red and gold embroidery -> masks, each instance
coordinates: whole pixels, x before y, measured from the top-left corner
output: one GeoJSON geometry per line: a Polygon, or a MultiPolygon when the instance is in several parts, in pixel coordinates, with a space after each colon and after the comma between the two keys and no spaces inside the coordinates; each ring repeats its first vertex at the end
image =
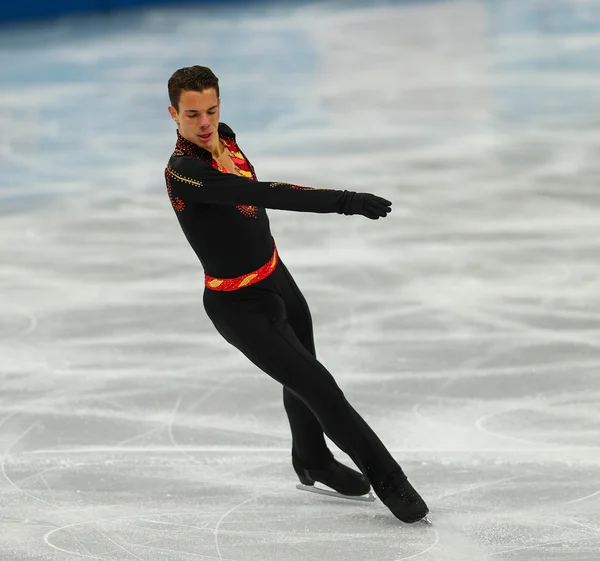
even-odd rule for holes
{"type": "MultiPolygon", "coordinates": [[[[236,143],[232,138],[223,137],[222,140],[229,152],[233,163],[239,171],[241,176],[251,179],[256,179],[252,169],[248,161],[244,157],[236,143]]],[[[258,218],[258,207],[246,205],[237,205],[236,207],[240,213],[249,218],[258,218]]],[[[216,160],[213,160],[213,167],[214,167],[223,173],[228,173],[226,169],[221,166],[216,160]]]]}
{"type": "Polygon", "coordinates": [[[209,289],[219,291],[232,291],[252,285],[268,277],[276,268],[278,261],[278,253],[275,245],[273,256],[267,263],[258,269],[250,273],[234,278],[216,278],[205,274],[205,286],[209,289]]]}
{"type": "Polygon", "coordinates": [[[172,176],[180,181],[188,183],[198,187],[202,187],[202,182],[195,180],[191,178],[188,178],[179,174],[172,169],[170,165],[167,165],[165,172],[169,175],[172,176]]]}
{"type": "Polygon", "coordinates": [[[233,146],[228,146],[233,164],[235,165],[239,172],[242,176],[247,178],[254,179],[253,174],[247,162],[243,157],[242,153],[233,146]]]}
{"type": "Polygon", "coordinates": [[[184,210],[185,206],[184,202],[178,197],[173,197],[171,184],[170,177],[170,171],[168,166],[165,170],[165,176],[167,187],[168,195],[171,203],[175,211],[180,212],[184,210]]]}
{"type": "MultiPolygon", "coordinates": [[[[210,162],[213,168],[222,173],[228,173],[226,169],[214,158],[210,152],[187,140],[177,130],[177,139],[176,148],[173,155],[178,156],[187,155],[201,158],[207,162],[210,162]]],[[[256,180],[256,176],[253,168],[250,163],[244,156],[233,137],[222,135],[221,139],[229,151],[233,162],[242,177],[256,180]]],[[[258,218],[258,206],[238,205],[236,207],[241,214],[249,218],[258,218]]],[[[202,183],[189,178],[184,177],[178,174],[168,167],[166,172],[178,180],[183,181],[201,188],[202,183]]],[[[181,202],[181,207],[183,211],[183,202],[181,202]]]]}
{"type": "Polygon", "coordinates": [[[177,139],[175,151],[177,153],[179,153],[175,155],[186,155],[190,156],[199,157],[205,160],[210,161],[212,158],[210,152],[200,147],[186,139],[177,131],[177,139]]]}

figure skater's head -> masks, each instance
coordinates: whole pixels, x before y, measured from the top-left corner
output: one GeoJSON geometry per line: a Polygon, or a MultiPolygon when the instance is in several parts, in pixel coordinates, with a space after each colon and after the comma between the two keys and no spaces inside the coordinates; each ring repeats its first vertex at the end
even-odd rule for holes
{"type": "Polygon", "coordinates": [[[172,118],[177,124],[180,134],[189,141],[212,152],[218,150],[218,128],[220,117],[219,81],[212,71],[206,67],[196,65],[178,69],[173,73],[168,82],[168,92],[171,105],[167,108],[172,118]]]}

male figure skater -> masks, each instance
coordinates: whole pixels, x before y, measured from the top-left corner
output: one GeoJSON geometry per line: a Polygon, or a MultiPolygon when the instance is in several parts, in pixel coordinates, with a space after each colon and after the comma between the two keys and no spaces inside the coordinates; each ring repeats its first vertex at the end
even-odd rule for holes
{"type": "Polygon", "coordinates": [[[302,187],[286,183],[258,181],[253,166],[239,147],[232,129],[220,121],[219,80],[208,67],[193,66],[179,69],[168,79],[169,113],[177,125],[177,142],[165,171],[167,192],[184,234],[203,266],[205,275],[204,308],[218,332],[257,366],[283,386],[283,400],[292,433],[292,465],[299,479],[305,486],[320,482],[347,496],[365,495],[371,487],[396,517],[407,524],[426,518],[428,507],[379,438],[350,404],[330,373],[316,358],[311,317],[306,301],[280,257],[270,230],[266,208],[292,211],[360,215],[374,220],[386,217],[391,210],[391,202],[372,194],[302,187]],[[352,459],[362,474],[336,461],[326,444],[324,433],[352,459]]]}

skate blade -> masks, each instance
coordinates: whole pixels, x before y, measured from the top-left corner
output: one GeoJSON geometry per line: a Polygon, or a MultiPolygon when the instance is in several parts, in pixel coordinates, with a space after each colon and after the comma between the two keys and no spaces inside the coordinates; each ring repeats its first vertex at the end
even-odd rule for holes
{"type": "Polygon", "coordinates": [[[360,496],[354,496],[344,495],[335,491],[326,489],[319,487],[300,484],[297,484],[296,487],[299,490],[305,491],[317,494],[350,500],[366,502],[372,502],[376,500],[376,496],[371,492],[369,494],[360,496]]]}
{"type": "Polygon", "coordinates": [[[415,524],[428,526],[432,526],[433,525],[431,521],[428,517],[424,517],[416,522],[415,524]]]}

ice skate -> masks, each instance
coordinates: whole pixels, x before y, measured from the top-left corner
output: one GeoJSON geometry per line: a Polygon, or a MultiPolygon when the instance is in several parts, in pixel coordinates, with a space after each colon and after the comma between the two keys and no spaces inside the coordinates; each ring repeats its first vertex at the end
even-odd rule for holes
{"type": "Polygon", "coordinates": [[[381,500],[396,517],[403,522],[409,524],[419,522],[424,524],[431,525],[431,523],[427,517],[429,510],[425,502],[419,494],[410,483],[401,469],[389,475],[375,491],[381,500]]]}
{"type": "Polygon", "coordinates": [[[301,483],[297,485],[297,489],[334,497],[364,501],[375,501],[375,496],[370,492],[370,484],[363,474],[343,465],[332,457],[328,465],[322,468],[305,468],[297,458],[292,457],[293,467],[301,483]],[[315,483],[320,483],[330,488],[328,489],[315,485],[315,483]]]}

